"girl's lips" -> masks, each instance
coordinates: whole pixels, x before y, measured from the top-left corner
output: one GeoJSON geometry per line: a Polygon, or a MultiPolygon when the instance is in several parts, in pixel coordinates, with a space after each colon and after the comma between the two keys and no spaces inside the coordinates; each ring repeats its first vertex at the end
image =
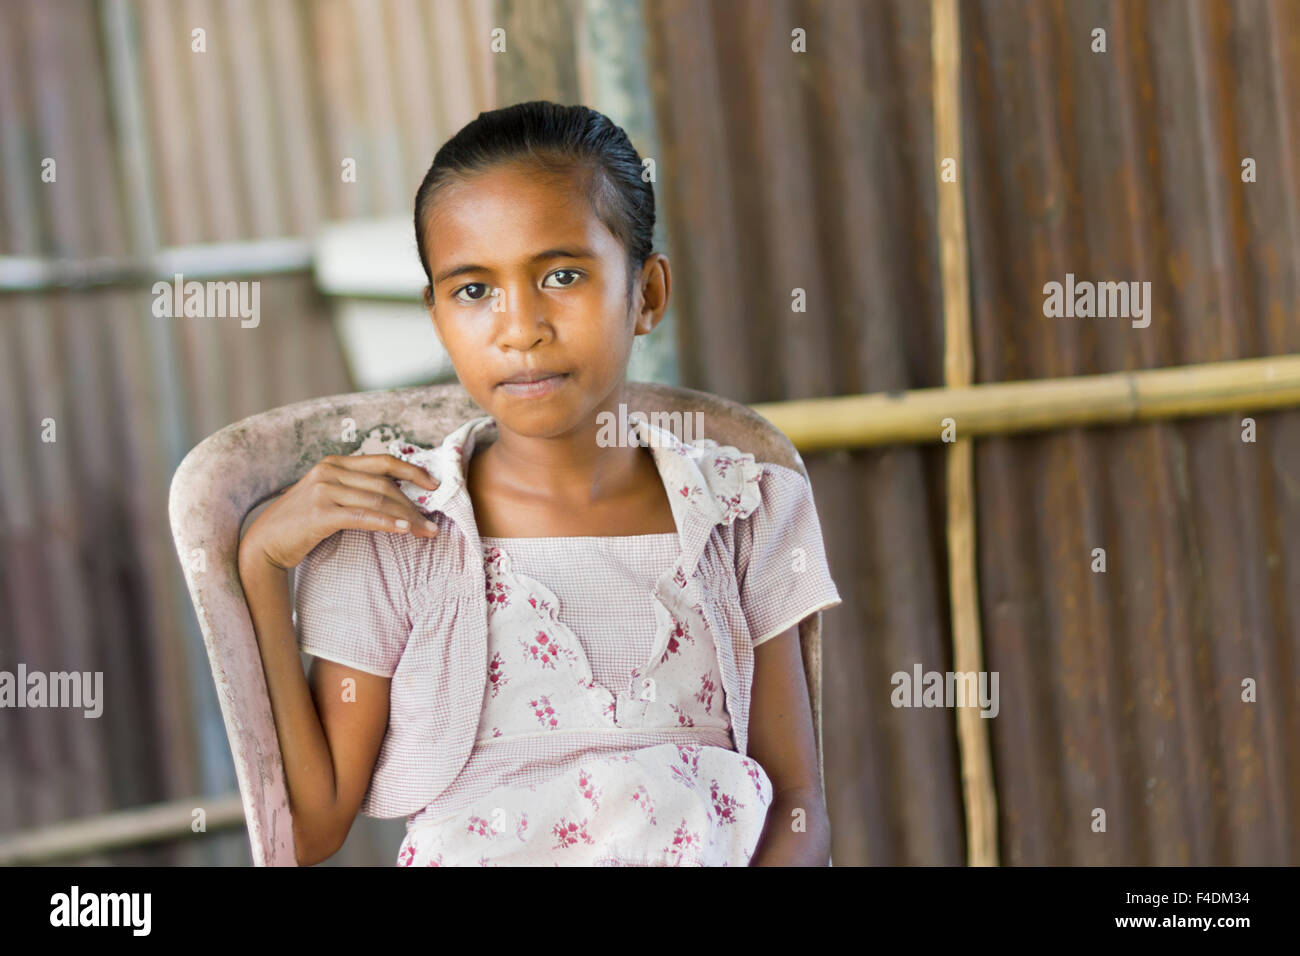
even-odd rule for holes
{"type": "Polygon", "coordinates": [[[561,386],[569,377],[569,373],[561,373],[533,382],[503,382],[498,386],[508,394],[520,397],[532,398],[545,396],[551,393],[561,386]]]}

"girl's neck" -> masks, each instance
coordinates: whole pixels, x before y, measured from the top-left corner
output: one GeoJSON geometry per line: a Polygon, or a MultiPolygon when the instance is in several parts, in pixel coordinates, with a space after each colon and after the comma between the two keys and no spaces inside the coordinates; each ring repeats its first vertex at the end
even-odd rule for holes
{"type": "Polygon", "coordinates": [[[477,443],[469,465],[479,470],[481,485],[489,485],[500,493],[530,496],[585,506],[634,494],[643,487],[648,474],[647,463],[657,477],[652,458],[637,444],[602,447],[597,440],[599,429],[594,422],[590,425],[553,438],[539,438],[515,434],[497,425],[484,430],[482,444],[477,443]]]}
{"type": "Polygon", "coordinates": [[[651,450],[636,444],[613,447],[597,447],[593,435],[591,448],[575,460],[558,460],[564,444],[552,439],[523,438],[522,455],[510,442],[510,436],[498,435],[494,441],[475,444],[467,469],[467,484],[481,535],[530,537],[651,534],[676,530],[670,503],[651,450]]]}

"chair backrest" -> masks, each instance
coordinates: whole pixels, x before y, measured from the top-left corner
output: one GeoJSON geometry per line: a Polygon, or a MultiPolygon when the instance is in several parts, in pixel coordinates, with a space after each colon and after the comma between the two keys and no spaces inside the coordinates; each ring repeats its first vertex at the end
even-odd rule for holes
{"type": "MultiPolygon", "coordinates": [[[[297,865],[286,784],[260,653],[237,570],[238,543],[244,519],[252,510],[300,479],[321,458],[330,454],[348,454],[381,438],[401,438],[425,446],[437,445],[465,420],[485,414],[459,383],[332,395],[280,407],[238,421],[209,436],[189,452],[172,478],[168,510],[174,539],[206,646],[237,773],[255,865],[297,865]],[[356,440],[340,440],[347,425],[356,440]]],[[[702,413],[704,436],[753,454],[758,461],[781,464],[807,476],[801,457],[785,435],[749,407],[705,392],[654,383],[627,383],[627,411],[702,413]]],[[[800,638],[814,726],[819,772],[822,776],[820,613],[801,625],[800,638]]]]}

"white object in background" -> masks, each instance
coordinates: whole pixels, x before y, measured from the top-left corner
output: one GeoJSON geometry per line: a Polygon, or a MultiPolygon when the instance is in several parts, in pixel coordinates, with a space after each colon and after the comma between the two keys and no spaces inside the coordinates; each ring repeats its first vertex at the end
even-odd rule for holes
{"type": "Polygon", "coordinates": [[[338,222],[323,226],[316,239],[314,267],[317,285],[324,294],[333,296],[393,298],[419,302],[426,281],[416,248],[412,220],[408,217],[384,218],[338,222]]]}
{"type": "Polygon", "coordinates": [[[426,281],[416,250],[412,221],[406,216],[332,223],[322,228],[314,245],[314,270],[317,287],[333,300],[336,327],[357,387],[366,390],[425,383],[454,376],[454,371],[438,339],[420,297],[426,281]]]}
{"type": "Polygon", "coordinates": [[[349,366],[358,389],[368,390],[426,383],[455,377],[454,370],[436,335],[431,318],[421,306],[408,303],[342,299],[334,302],[334,320],[349,366]]]}

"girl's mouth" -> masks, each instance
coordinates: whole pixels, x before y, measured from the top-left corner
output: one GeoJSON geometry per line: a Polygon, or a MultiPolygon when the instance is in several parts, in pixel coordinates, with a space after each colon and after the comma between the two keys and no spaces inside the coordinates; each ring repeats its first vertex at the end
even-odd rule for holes
{"type": "Polygon", "coordinates": [[[569,373],[561,373],[531,382],[504,382],[497,386],[509,395],[526,398],[536,398],[548,395],[558,389],[569,377],[569,373]]]}

